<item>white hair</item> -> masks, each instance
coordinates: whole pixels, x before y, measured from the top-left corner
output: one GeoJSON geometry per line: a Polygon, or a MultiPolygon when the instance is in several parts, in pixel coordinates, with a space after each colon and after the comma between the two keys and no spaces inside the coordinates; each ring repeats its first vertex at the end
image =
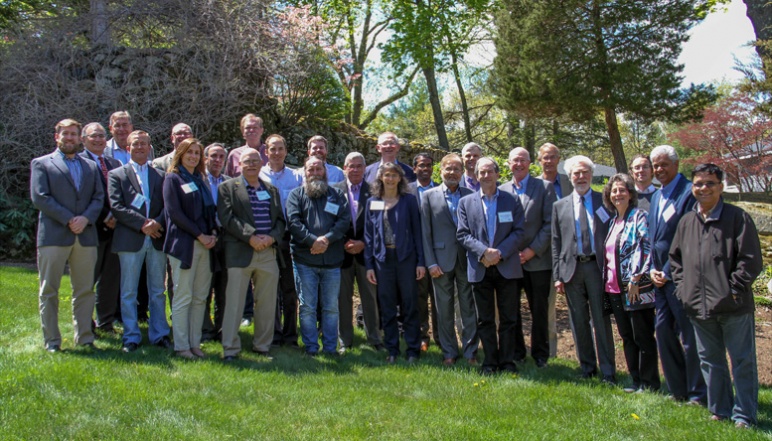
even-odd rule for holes
{"type": "Polygon", "coordinates": [[[577,155],[567,159],[564,164],[564,168],[567,174],[571,175],[573,168],[579,165],[583,164],[589,167],[591,171],[595,172],[594,171],[595,166],[591,159],[585,156],[581,155],[577,155]]]}
{"type": "Polygon", "coordinates": [[[344,161],[344,166],[347,165],[353,160],[358,158],[362,160],[363,164],[367,164],[365,158],[363,154],[359,152],[350,152],[346,157],[344,161]]]}
{"type": "Polygon", "coordinates": [[[651,152],[650,156],[650,160],[653,162],[655,158],[660,157],[658,156],[666,155],[671,161],[675,162],[679,160],[679,158],[675,148],[669,145],[661,145],[654,148],[651,152]]]}
{"type": "Polygon", "coordinates": [[[482,153],[482,148],[479,144],[472,142],[465,144],[461,151],[462,156],[463,155],[467,152],[473,148],[477,148],[480,152],[481,155],[482,153]]]}
{"type": "Polygon", "coordinates": [[[508,156],[508,160],[511,161],[521,152],[525,152],[527,158],[528,158],[529,162],[531,161],[530,154],[527,149],[526,149],[522,147],[514,147],[510,152],[508,156]]]}

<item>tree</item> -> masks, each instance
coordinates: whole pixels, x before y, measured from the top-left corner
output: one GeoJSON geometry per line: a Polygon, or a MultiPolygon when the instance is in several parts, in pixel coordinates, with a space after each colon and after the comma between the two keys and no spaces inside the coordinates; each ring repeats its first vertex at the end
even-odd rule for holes
{"type": "Polygon", "coordinates": [[[712,162],[723,168],[732,184],[736,184],[742,192],[761,190],[772,194],[772,119],[764,113],[757,111],[758,103],[747,94],[737,92],[705,110],[702,122],[684,125],[670,136],[687,149],[696,154],[687,161],[694,163],[712,162]]]}
{"type": "Polygon", "coordinates": [[[627,168],[618,121],[618,113],[623,112],[652,119],[668,117],[679,107],[681,95],[679,89],[681,65],[677,64],[682,44],[688,37],[687,32],[699,19],[698,11],[705,7],[705,0],[663,0],[642,2],[638,0],[569,0],[545,2],[537,0],[503,0],[504,7],[497,15],[498,35],[495,41],[498,55],[495,61],[494,84],[505,108],[532,116],[567,116],[576,121],[590,121],[599,111],[603,115],[611,151],[617,169],[625,172],[627,168]]]}

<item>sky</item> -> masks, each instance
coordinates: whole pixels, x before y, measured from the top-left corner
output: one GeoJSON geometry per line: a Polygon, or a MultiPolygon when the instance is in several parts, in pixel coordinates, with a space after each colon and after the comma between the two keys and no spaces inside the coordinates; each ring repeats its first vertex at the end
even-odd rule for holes
{"type": "Polygon", "coordinates": [[[718,82],[724,80],[734,83],[742,78],[742,74],[733,69],[735,65],[735,58],[744,63],[751,62],[754,49],[747,44],[755,39],[751,23],[746,15],[746,8],[742,0],[733,0],[726,8],[726,12],[714,12],[708,15],[706,19],[691,30],[690,40],[684,44],[681,56],[679,61],[684,64],[682,87],[688,87],[690,83],[703,83],[718,82]]]}

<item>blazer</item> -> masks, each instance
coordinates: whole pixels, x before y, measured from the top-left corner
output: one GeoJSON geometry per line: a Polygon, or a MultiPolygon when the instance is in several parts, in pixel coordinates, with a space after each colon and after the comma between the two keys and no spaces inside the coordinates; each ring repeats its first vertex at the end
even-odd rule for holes
{"type": "MultiPolygon", "coordinates": [[[[363,180],[361,185],[356,216],[351,222],[349,228],[346,232],[343,239],[344,245],[347,240],[353,240],[364,241],[365,217],[365,209],[367,204],[367,200],[371,197],[370,188],[369,184],[363,180]],[[356,225],[356,235],[355,233],[354,225],[356,225]]],[[[364,265],[364,250],[358,254],[353,255],[344,251],[344,258],[342,268],[349,268],[353,263],[355,258],[360,265],[364,265]]],[[[343,181],[333,184],[332,186],[342,191],[347,200],[349,196],[348,182],[345,178],[343,181]]],[[[349,207],[352,202],[349,200],[349,207]]]]}
{"type": "MultiPolygon", "coordinates": [[[[551,236],[552,234],[552,246],[553,280],[565,283],[570,282],[575,272],[577,259],[577,241],[574,217],[573,196],[569,195],[555,202],[553,206],[551,236]]],[[[613,215],[602,205],[602,197],[600,193],[590,190],[594,212],[594,223],[593,240],[596,253],[602,253],[604,249],[604,242],[607,235],[608,222],[613,215]],[[605,212],[605,221],[602,217],[605,212]]],[[[601,259],[596,259],[597,266],[602,272],[601,259]]]]}
{"type": "Polygon", "coordinates": [[[649,211],[649,235],[651,243],[651,261],[650,268],[663,271],[667,279],[672,280],[670,268],[669,251],[680,220],[687,212],[691,211],[696,202],[691,192],[692,184],[683,174],[679,173],[676,178],[678,180],[667,204],[664,208],[663,213],[673,207],[674,211],[667,221],[660,216],[659,206],[662,189],[658,189],[652,196],[649,211]]]}
{"type": "MultiPolygon", "coordinates": [[[[225,264],[227,268],[244,268],[250,265],[255,250],[249,245],[249,240],[255,233],[255,226],[252,208],[243,178],[237,177],[227,180],[218,186],[218,193],[217,210],[219,219],[225,233],[223,241],[225,249],[225,264]]],[[[273,248],[277,249],[286,229],[286,223],[281,206],[279,192],[275,187],[260,180],[261,185],[270,193],[270,216],[272,227],[269,234],[274,240],[273,248]]],[[[277,253],[279,265],[283,267],[284,263],[281,253],[277,253]]]]}
{"type": "MultiPolygon", "coordinates": [[[[403,261],[411,255],[416,255],[416,266],[425,266],[421,233],[421,225],[419,209],[416,197],[411,194],[402,194],[397,204],[393,209],[397,223],[391,225],[395,238],[396,253],[398,261],[403,261]]],[[[379,201],[383,199],[372,196],[367,202],[365,218],[365,264],[367,269],[375,269],[377,261],[383,263],[386,259],[386,249],[383,219],[386,210],[371,210],[373,201],[379,201]]]]}
{"type": "MultiPolygon", "coordinates": [[[[365,181],[371,184],[375,181],[377,177],[377,173],[378,169],[382,162],[383,161],[379,160],[366,167],[364,177],[364,181],[365,181]]],[[[416,179],[415,173],[411,167],[397,160],[396,163],[402,168],[405,173],[405,178],[410,182],[414,182],[416,179]]]]}
{"type": "Polygon", "coordinates": [[[101,174],[92,161],[88,161],[77,155],[76,159],[81,164],[82,178],[79,189],[77,189],[64,159],[58,149],[52,153],[33,159],[31,163],[30,192],[32,203],[39,212],[37,238],[37,246],[70,246],[74,244],[76,235],[69,229],[68,223],[74,216],[84,216],[89,220],[88,224],[79,236],[79,243],[83,246],[98,246],[98,240],[95,224],[102,209],[105,194],[99,178],[101,174]]]}
{"type": "MultiPolygon", "coordinates": [[[[558,173],[557,178],[559,181],[562,194],[562,197],[558,199],[565,197],[573,192],[573,186],[568,176],[562,173],[558,173]]],[[[538,177],[546,182],[548,182],[542,174],[542,176],[538,177]]],[[[554,182],[549,182],[552,183],[554,186],[554,182]]],[[[556,194],[557,197],[557,191],[556,194]]]]}
{"type": "MultiPolygon", "coordinates": [[[[114,230],[105,226],[104,221],[110,212],[110,204],[107,189],[107,181],[101,171],[101,166],[86,149],[79,154],[83,157],[94,162],[96,164],[100,181],[102,184],[105,196],[102,210],[99,215],[96,222],[96,227],[98,238],[100,242],[106,241],[112,238],[114,230]]],[[[106,167],[108,171],[122,166],[122,164],[116,159],[103,155],[106,167]]]]}
{"type": "MultiPolygon", "coordinates": [[[[444,196],[447,187],[444,183],[439,186],[425,191],[420,203],[423,246],[424,257],[427,268],[437,264],[443,272],[451,272],[455,267],[456,261],[466,261],[466,251],[458,241],[456,236],[457,226],[453,218],[444,196]]],[[[462,198],[473,193],[471,189],[459,186],[458,190],[462,198]]]]}
{"type": "MultiPolygon", "coordinates": [[[[166,217],[166,232],[164,244],[164,252],[182,262],[181,269],[191,269],[194,244],[200,234],[212,234],[216,229],[213,212],[210,219],[205,218],[204,201],[199,191],[185,192],[181,187],[187,183],[179,173],[167,173],[163,185],[163,194],[166,217]]],[[[205,187],[203,191],[211,192],[208,181],[204,175],[203,180],[205,187]]],[[[213,265],[213,271],[218,270],[213,265]]]]}
{"type": "Polygon", "coordinates": [[[524,230],[524,215],[522,206],[519,199],[506,192],[498,190],[497,203],[496,229],[492,244],[488,244],[487,224],[480,190],[461,199],[459,203],[457,238],[467,252],[467,271],[469,282],[481,282],[485,276],[486,268],[480,261],[488,248],[494,248],[500,250],[502,258],[497,267],[502,276],[508,279],[522,278],[523,274],[518,252],[523,238],[524,230]],[[512,222],[502,222],[502,213],[511,213],[512,222]]]}
{"type": "Polygon", "coordinates": [[[520,251],[530,247],[536,255],[523,265],[523,269],[529,271],[552,270],[551,235],[551,226],[553,205],[556,200],[556,196],[553,184],[536,177],[530,176],[527,182],[527,186],[522,197],[518,197],[517,192],[512,181],[499,186],[499,190],[508,192],[519,198],[524,210],[524,234],[520,248],[520,251]]]}
{"type": "MultiPolygon", "coordinates": [[[[411,182],[408,183],[408,191],[416,197],[420,207],[421,199],[421,195],[419,195],[418,186],[418,180],[411,182]]],[[[431,180],[431,184],[430,188],[434,188],[440,185],[439,183],[432,181],[431,180]]]]}
{"type": "MultiPolygon", "coordinates": [[[[111,170],[108,175],[108,189],[111,211],[117,220],[117,224],[114,232],[112,247],[112,252],[136,252],[141,249],[146,236],[141,229],[147,219],[152,219],[164,226],[166,225],[163,195],[163,185],[165,173],[152,167],[148,160],[148,183],[151,195],[150,202],[149,216],[146,216],[146,201],[139,209],[132,206],[134,199],[142,190],[134,170],[130,164],[111,170]]],[[[152,239],[153,247],[160,252],[163,248],[165,228],[161,228],[162,235],[159,239],[152,239]]]]}

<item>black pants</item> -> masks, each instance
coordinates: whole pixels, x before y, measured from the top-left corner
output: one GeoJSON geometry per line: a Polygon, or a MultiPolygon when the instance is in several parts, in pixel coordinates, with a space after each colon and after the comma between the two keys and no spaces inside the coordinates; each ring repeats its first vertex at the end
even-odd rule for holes
{"type": "Polygon", "coordinates": [[[623,341],[623,348],[627,366],[635,387],[641,387],[653,390],[658,390],[661,384],[658,369],[658,354],[655,336],[655,315],[654,308],[645,309],[634,311],[624,311],[624,305],[623,294],[608,294],[619,334],[623,341]]]}
{"type": "MultiPolygon", "coordinates": [[[[523,270],[523,286],[531,313],[532,320],[531,325],[531,356],[536,360],[547,360],[550,354],[548,312],[551,283],[551,270],[535,271],[527,271],[523,270]]],[[[516,302],[518,319],[516,324],[515,347],[515,360],[524,360],[527,352],[524,338],[520,308],[520,290],[518,290],[516,302]]]]}
{"type": "Polygon", "coordinates": [[[384,335],[384,344],[390,355],[395,356],[399,355],[399,329],[397,321],[398,309],[403,318],[404,339],[407,345],[406,356],[420,357],[420,324],[417,305],[417,282],[415,278],[416,266],[416,257],[411,255],[399,263],[394,249],[387,249],[385,262],[376,261],[377,295],[384,335]]]}
{"type": "MultiPolygon", "coordinates": [[[[297,345],[298,337],[298,296],[296,288],[290,250],[290,237],[287,233],[279,244],[279,250],[282,254],[285,265],[284,267],[279,266],[280,276],[277,293],[276,314],[274,332],[273,343],[278,344],[282,344],[297,345]]],[[[321,312],[320,310],[317,317],[321,317],[321,312]]],[[[321,301],[318,306],[321,308],[321,301]]]]}
{"type": "Polygon", "coordinates": [[[483,368],[503,369],[514,364],[515,348],[515,329],[518,323],[518,316],[519,306],[517,302],[518,295],[523,279],[507,279],[501,275],[496,266],[486,268],[486,273],[482,281],[472,283],[473,293],[477,314],[477,331],[483,346],[484,353],[483,368]],[[499,321],[498,332],[496,328],[496,307],[498,307],[499,321]]]}

